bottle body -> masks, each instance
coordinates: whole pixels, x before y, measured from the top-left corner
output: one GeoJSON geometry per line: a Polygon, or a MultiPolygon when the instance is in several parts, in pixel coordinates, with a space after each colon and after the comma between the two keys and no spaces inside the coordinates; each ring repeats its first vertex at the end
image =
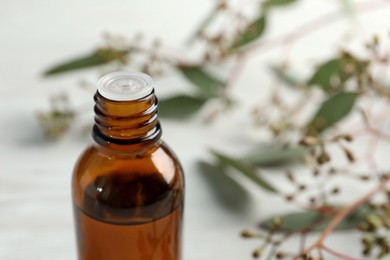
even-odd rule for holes
{"type": "Polygon", "coordinates": [[[172,151],[161,139],[161,129],[157,117],[157,99],[154,94],[152,79],[146,75],[140,73],[118,72],[104,76],[101,80],[95,98],[95,126],[92,134],[95,143],[84,151],[74,169],[72,180],[72,196],[74,208],[79,260],[181,260],[181,234],[184,193],[184,176],[179,162],[172,151]]]}
{"type": "Polygon", "coordinates": [[[84,260],[96,259],[125,260],[146,260],[150,259],[163,260],[176,260],[181,259],[181,231],[183,207],[183,174],[180,166],[176,158],[165,144],[161,142],[152,149],[140,154],[128,153],[124,151],[109,151],[96,145],[87,149],[81,157],[75,168],[72,183],[74,210],[77,234],[79,259],[84,260]]]}

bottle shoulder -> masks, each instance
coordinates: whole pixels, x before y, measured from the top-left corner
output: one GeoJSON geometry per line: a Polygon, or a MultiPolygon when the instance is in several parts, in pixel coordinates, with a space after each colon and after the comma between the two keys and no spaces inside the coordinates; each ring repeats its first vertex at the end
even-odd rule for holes
{"type": "Polygon", "coordinates": [[[162,143],[160,147],[161,150],[171,159],[175,161],[180,164],[179,159],[174,151],[166,142],[162,141],[162,143]]]}
{"type": "Polygon", "coordinates": [[[144,171],[148,171],[154,168],[158,171],[163,173],[167,171],[182,172],[182,168],[176,155],[172,149],[162,140],[158,145],[149,147],[149,149],[137,150],[125,150],[127,149],[119,150],[111,149],[94,144],[86,148],[79,157],[74,169],[74,173],[81,172],[106,171],[109,169],[114,170],[123,168],[131,171],[132,170],[141,169],[144,171]]]}

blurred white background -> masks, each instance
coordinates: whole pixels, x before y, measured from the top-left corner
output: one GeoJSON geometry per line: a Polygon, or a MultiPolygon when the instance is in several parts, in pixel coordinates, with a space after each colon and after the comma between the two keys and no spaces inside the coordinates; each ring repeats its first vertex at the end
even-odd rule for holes
{"type": "MultiPolygon", "coordinates": [[[[9,260],[27,259],[31,260],[76,259],[70,191],[70,180],[73,166],[79,154],[91,140],[80,132],[87,122],[92,122],[92,113],[87,113],[78,121],[78,125],[64,138],[57,142],[50,142],[45,139],[35,116],[37,112],[48,108],[50,95],[66,92],[70,95],[75,106],[89,105],[92,112],[92,93],[79,89],[79,81],[85,79],[94,83],[99,76],[96,70],[85,70],[48,78],[42,77],[42,73],[49,67],[60,62],[89,52],[103,42],[102,34],[106,32],[131,37],[141,31],[147,39],[159,38],[166,44],[181,51],[184,42],[213,5],[213,0],[184,1],[180,0],[123,0],[109,1],[95,0],[75,1],[43,0],[29,1],[1,0],[0,5],[0,222],[0,259],[9,260]]],[[[273,62],[282,60],[286,52],[279,47],[265,52],[249,62],[245,71],[237,81],[235,90],[240,106],[213,124],[205,126],[200,118],[196,117],[183,123],[171,120],[163,120],[164,138],[176,152],[181,160],[186,174],[186,204],[184,234],[184,260],[199,260],[222,259],[228,260],[251,259],[251,252],[259,242],[242,240],[238,234],[245,228],[255,227],[259,220],[286,209],[277,205],[283,205],[281,199],[269,197],[262,191],[256,191],[255,208],[249,215],[235,214],[224,208],[215,199],[211,188],[197,171],[194,163],[199,159],[208,159],[207,148],[223,149],[232,155],[253,147],[250,109],[270,87],[270,77],[266,66],[273,62]],[[258,82],[260,72],[262,80],[258,82]]],[[[289,52],[289,56],[302,71],[308,71],[308,67],[333,53],[342,45],[350,45],[350,36],[368,40],[374,33],[387,34],[390,8],[382,8],[374,11],[365,12],[356,18],[340,20],[298,41],[289,52]]],[[[339,9],[338,0],[303,0],[290,8],[280,9],[273,14],[266,39],[288,32],[319,15],[339,9]]],[[[351,254],[359,256],[354,247],[360,238],[351,233],[338,233],[328,243],[336,248],[349,248],[351,254]]],[[[176,78],[168,76],[157,82],[157,93],[165,97],[174,91],[187,91],[176,78]]],[[[293,248],[299,243],[292,241],[289,245],[293,248]]],[[[239,4],[246,4],[251,1],[241,0],[239,4]]]]}

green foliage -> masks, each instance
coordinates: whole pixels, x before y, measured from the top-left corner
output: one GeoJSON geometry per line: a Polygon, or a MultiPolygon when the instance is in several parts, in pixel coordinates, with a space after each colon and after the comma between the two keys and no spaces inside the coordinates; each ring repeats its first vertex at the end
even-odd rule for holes
{"type": "Polygon", "coordinates": [[[281,166],[279,165],[295,162],[302,160],[303,156],[307,153],[307,149],[300,147],[284,147],[277,146],[273,147],[269,147],[262,149],[256,150],[251,152],[247,155],[242,158],[243,161],[259,166],[281,166]]]}
{"type": "Polygon", "coordinates": [[[330,97],[325,101],[323,103],[313,118],[310,122],[307,127],[309,134],[318,134],[338,122],[342,119],[349,114],[353,107],[357,97],[357,93],[351,92],[342,92],[330,97]]]}
{"type": "Polygon", "coordinates": [[[163,117],[169,118],[184,119],[189,117],[199,110],[203,106],[206,101],[207,100],[201,97],[196,97],[184,95],[178,95],[169,98],[163,99],[159,101],[159,115],[163,117]]]}
{"type": "Polygon", "coordinates": [[[359,76],[365,70],[369,63],[367,61],[361,60],[353,56],[348,53],[344,53],[339,57],[333,58],[321,64],[314,73],[311,77],[307,83],[308,86],[316,86],[322,89],[327,92],[335,92],[342,91],[347,80],[354,76],[359,76]]]}
{"type": "Polygon", "coordinates": [[[257,172],[255,168],[241,160],[235,159],[219,153],[217,152],[213,152],[213,153],[218,160],[219,163],[224,166],[228,166],[233,168],[239,172],[241,173],[260,187],[270,192],[277,192],[277,191],[274,187],[261,177],[259,173],[257,172]]]}
{"type": "Polygon", "coordinates": [[[125,58],[123,57],[128,53],[124,51],[118,51],[111,49],[106,48],[102,48],[88,55],[81,57],[62,63],[47,70],[43,75],[48,76],[76,70],[94,67],[101,65],[106,64],[115,60],[120,61],[124,63],[125,58]]]}
{"type": "Polygon", "coordinates": [[[202,67],[196,66],[179,66],[177,67],[184,77],[189,81],[198,88],[199,95],[197,96],[180,95],[165,99],[164,99],[159,102],[159,115],[170,118],[183,119],[189,117],[201,108],[209,98],[216,97],[219,93],[224,85],[224,83],[220,80],[206,71],[202,67]]]}
{"type": "Polygon", "coordinates": [[[178,68],[183,75],[184,75],[186,79],[195,85],[203,96],[208,97],[214,97],[218,95],[221,89],[225,85],[222,81],[213,76],[209,73],[205,71],[202,67],[198,66],[179,66],[178,68]]]}
{"type": "Polygon", "coordinates": [[[248,25],[244,30],[244,31],[239,34],[237,38],[234,42],[231,48],[234,49],[238,49],[250,43],[251,43],[257,39],[264,33],[266,26],[266,16],[262,14],[261,16],[260,16],[248,25]]]}
{"type": "MultiPolygon", "coordinates": [[[[279,231],[284,232],[288,232],[305,229],[309,231],[318,231],[322,230],[327,227],[332,219],[332,215],[323,212],[311,211],[304,211],[302,212],[297,212],[286,214],[281,216],[282,222],[279,231]]],[[[365,207],[357,209],[340,222],[336,228],[338,230],[343,230],[357,228],[358,224],[371,212],[365,207]]],[[[261,223],[261,227],[262,227],[270,231],[273,227],[274,217],[266,220],[261,223]]]]}
{"type": "Polygon", "coordinates": [[[263,3],[263,6],[267,7],[274,6],[283,6],[291,4],[297,2],[297,0],[268,0],[263,3]]]}
{"type": "Polygon", "coordinates": [[[341,62],[342,64],[341,59],[337,58],[329,60],[328,61],[320,65],[315,72],[308,82],[308,85],[314,85],[319,87],[325,90],[326,91],[328,91],[332,89],[332,80],[340,75],[341,67],[342,69],[341,62]]]}
{"type": "Polygon", "coordinates": [[[249,195],[246,189],[239,184],[226,173],[223,166],[219,165],[214,165],[201,161],[203,162],[198,162],[199,173],[206,179],[207,179],[207,183],[211,186],[211,190],[215,195],[219,202],[221,202],[227,208],[237,211],[245,210],[249,201],[249,195]]]}

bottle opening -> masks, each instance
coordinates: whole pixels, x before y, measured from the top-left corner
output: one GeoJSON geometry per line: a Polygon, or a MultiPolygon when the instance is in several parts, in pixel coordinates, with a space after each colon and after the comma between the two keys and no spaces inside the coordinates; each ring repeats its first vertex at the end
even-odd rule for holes
{"type": "Polygon", "coordinates": [[[154,84],[152,78],[146,74],[138,72],[119,71],[104,75],[98,82],[98,91],[101,95],[107,99],[114,101],[129,101],[141,99],[147,96],[154,91],[154,84]]]}

